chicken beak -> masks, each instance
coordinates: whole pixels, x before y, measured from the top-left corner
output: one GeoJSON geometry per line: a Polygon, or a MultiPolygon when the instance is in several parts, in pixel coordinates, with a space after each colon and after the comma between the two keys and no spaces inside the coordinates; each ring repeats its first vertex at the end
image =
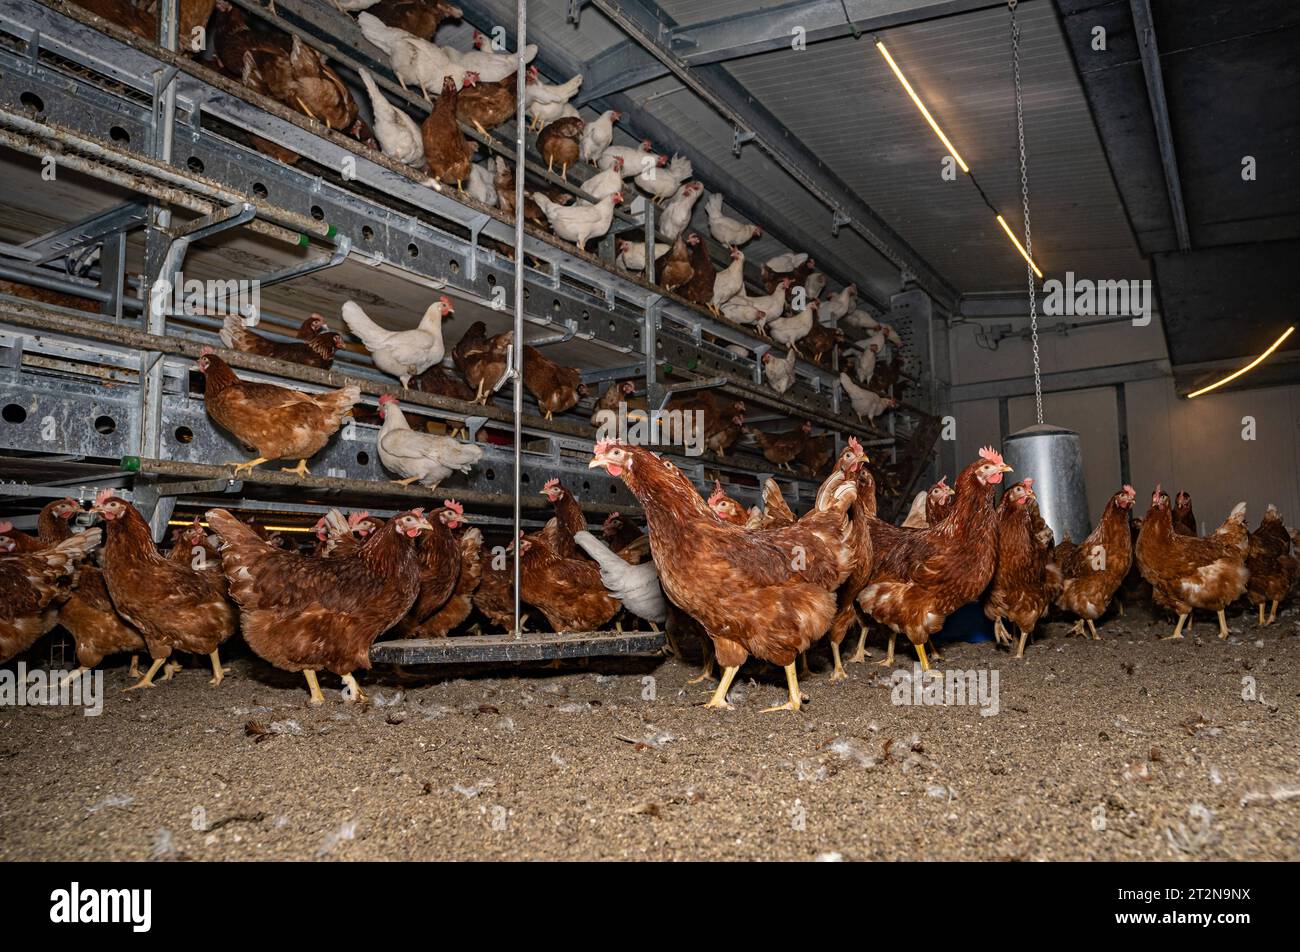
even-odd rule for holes
{"type": "Polygon", "coordinates": [[[588,469],[601,468],[607,465],[607,461],[602,454],[595,454],[588,464],[588,469]]]}
{"type": "Polygon", "coordinates": [[[422,530],[433,531],[433,526],[426,518],[420,517],[416,524],[416,528],[422,530]]]}
{"type": "Polygon", "coordinates": [[[1010,466],[1004,463],[1000,467],[1000,472],[1007,473],[1014,472],[1014,469],[1010,466]]]}

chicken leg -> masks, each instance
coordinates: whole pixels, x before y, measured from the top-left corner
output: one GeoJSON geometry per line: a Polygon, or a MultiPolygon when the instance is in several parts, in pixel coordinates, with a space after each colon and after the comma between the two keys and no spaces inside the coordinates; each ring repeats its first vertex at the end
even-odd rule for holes
{"type": "Polygon", "coordinates": [[[1086,619],[1088,627],[1091,633],[1092,640],[1100,641],[1101,640],[1100,636],[1092,619],[1086,619]]]}
{"type": "Polygon", "coordinates": [[[1076,635],[1087,637],[1085,618],[1079,617],[1067,632],[1066,635],[1068,637],[1076,635]]]}
{"type": "Polygon", "coordinates": [[[763,713],[786,710],[793,711],[799,711],[802,706],[802,698],[798,683],[796,662],[792,662],[785,666],[789,695],[789,700],[784,704],[763,709],[763,713]]]}
{"type": "Polygon", "coordinates": [[[292,473],[302,477],[311,475],[306,463],[306,459],[300,459],[296,467],[290,468],[282,467],[280,471],[287,473],[292,473]]]}
{"type": "Polygon", "coordinates": [[[860,633],[858,643],[855,653],[848,659],[849,663],[864,663],[869,656],[865,649],[865,644],[868,634],[867,626],[859,622],[860,633]]]}
{"type": "Polygon", "coordinates": [[[1273,600],[1271,604],[1270,616],[1268,622],[1270,625],[1276,622],[1279,604],[1279,600],[1273,600]]]}
{"type": "Polygon", "coordinates": [[[1024,649],[1030,633],[1021,627],[1019,642],[1016,654],[1015,653],[1014,658],[1023,658],[1024,649]]]}
{"type": "Polygon", "coordinates": [[[687,684],[692,685],[715,679],[714,670],[714,658],[711,653],[704,660],[701,672],[698,676],[687,680],[687,684]]]}
{"type": "Polygon", "coordinates": [[[91,670],[89,667],[82,665],[62,678],[59,684],[59,688],[62,689],[80,679],[83,675],[91,670]]]}
{"type": "Polygon", "coordinates": [[[304,668],[303,673],[308,683],[310,694],[310,704],[315,705],[323,704],[325,700],[319,685],[316,671],[304,668]]]}
{"type": "Polygon", "coordinates": [[[138,679],[142,676],[139,668],[138,655],[132,653],[128,673],[128,677],[138,679]]]}
{"type": "Polygon", "coordinates": [[[219,656],[219,649],[215,649],[210,653],[210,658],[214,674],[213,678],[209,682],[210,685],[217,686],[224,680],[225,674],[230,670],[222,667],[219,656]]]}
{"type": "Polygon", "coordinates": [[[405,486],[410,486],[421,478],[417,475],[404,479],[391,481],[395,484],[405,486]]]}
{"type": "Polygon", "coordinates": [[[1226,620],[1225,610],[1221,609],[1217,613],[1220,627],[1219,636],[1221,640],[1226,640],[1229,636],[1230,632],[1226,620]]]}
{"type": "Polygon", "coordinates": [[[250,472],[257,466],[269,460],[263,457],[259,457],[242,463],[233,461],[226,464],[234,467],[233,476],[238,477],[241,471],[246,470],[250,472]]]}
{"type": "Polygon", "coordinates": [[[893,666],[894,661],[894,653],[897,634],[891,631],[890,633],[887,657],[876,663],[879,665],[887,667],[893,666]]]}
{"type": "Polygon", "coordinates": [[[1258,605],[1259,617],[1259,625],[1264,626],[1268,624],[1265,619],[1265,604],[1262,600],[1258,605]]]}
{"type": "Polygon", "coordinates": [[[727,702],[726,697],[732,682],[739,670],[740,665],[727,667],[724,671],[716,689],[710,700],[704,705],[706,708],[732,710],[732,705],[727,702]]]}
{"type": "Polygon", "coordinates": [[[163,676],[160,680],[160,683],[170,682],[174,677],[183,667],[179,661],[169,660],[163,665],[163,676]]]}
{"type": "Polygon", "coordinates": [[[831,648],[833,657],[834,667],[830,680],[834,682],[848,679],[847,674],[843,666],[841,658],[840,647],[838,643],[831,642],[831,648]]]}
{"type": "Polygon", "coordinates": [[[1191,612],[1179,614],[1177,625],[1172,635],[1163,637],[1161,640],[1183,640],[1182,629],[1191,612]]]}
{"type": "Polygon", "coordinates": [[[927,657],[924,644],[915,644],[915,648],[921,664],[922,670],[927,672],[931,670],[931,666],[927,657]]]}
{"type": "Polygon", "coordinates": [[[155,659],[148,671],[138,683],[124,689],[124,693],[144,688],[154,688],[153,677],[163,665],[165,659],[155,659]]]}

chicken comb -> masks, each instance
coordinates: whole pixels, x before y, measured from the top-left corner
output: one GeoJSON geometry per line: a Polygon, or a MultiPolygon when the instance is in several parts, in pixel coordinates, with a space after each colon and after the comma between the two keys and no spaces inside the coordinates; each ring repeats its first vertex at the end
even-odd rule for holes
{"type": "Polygon", "coordinates": [[[598,454],[606,452],[615,447],[621,445],[621,441],[614,439],[605,439],[597,442],[594,448],[594,453],[598,454]]]}
{"type": "Polygon", "coordinates": [[[943,488],[947,488],[946,479],[946,473],[941,478],[936,485],[943,488]]]}
{"type": "Polygon", "coordinates": [[[1027,477],[1021,481],[1027,490],[1032,490],[1033,478],[1027,477]]]}
{"type": "Polygon", "coordinates": [[[104,489],[99,491],[96,495],[94,504],[97,506],[102,505],[114,497],[113,491],[109,489],[104,489]]]}
{"type": "Polygon", "coordinates": [[[713,493],[708,497],[707,504],[711,507],[721,502],[725,497],[725,493],[719,481],[715,481],[715,488],[713,493]]]}
{"type": "Polygon", "coordinates": [[[850,450],[857,455],[865,455],[862,445],[855,436],[850,436],[847,444],[850,450]]]}
{"type": "Polygon", "coordinates": [[[999,465],[1005,465],[1002,455],[991,446],[986,446],[980,449],[979,454],[980,458],[999,465]]]}
{"type": "Polygon", "coordinates": [[[398,403],[398,399],[395,395],[389,394],[384,394],[380,396],[378,401],[380,405],[393,404],[398,403]]]}
{"type": "Polygon", "coordinates": [[[425,511],[424,507],[417,507],[410,510],[410,512],[418,517],[423,518],[425,511]]]}
{"type": "Polygon", "coordinates": [[[443,502],[445,508],[454,512],[459,516],[464,516],[464,508],[462,504],[452,499],[445,499],[443,502]]]}
{"type": "Polygon", "coordinates": [[[2,521],[0,524],[0,534],[7,534],[13,530],[13,526],[11,522],[7,521],[2,521]]]}
{"type": "Polygon", "coordinates": [[[543,493],[553,488],[559,488],[559,478],[551,478],[545,482],[543,489],[543,493]]]}
{"type": "Polygon", "coordinates": [[[1129,484],[1124,484],[1122,488],[1125,494],[1136,497],[1137,493],[1133,486],[1129,484]]]}
{"type": "Polygon", "coordinates": [[[348,514],[347,521],[349,526],[354,527],[360,523],[363,520],[370,517],[368,511],[354,511],[348,514]]]}
{"type": "Polygon", "coordinates": [[[445,306],[449,308],[453,306],[452,300],[446,295],[441,295],[439,298],[439,302],[445,306]]]}

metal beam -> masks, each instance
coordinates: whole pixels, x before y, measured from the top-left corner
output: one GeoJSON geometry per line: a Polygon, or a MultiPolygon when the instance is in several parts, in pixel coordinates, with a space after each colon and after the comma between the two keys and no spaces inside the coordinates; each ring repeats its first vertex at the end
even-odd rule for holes
{"type": "Polygon", "coordinates": [[[1141,60],[1170,206],[1171,213],[1180,251],[1185,253],[1191,250],[1190,235],[1166,99],[1150,0],[1129,0],[1135,31],[1138,38],[1141,60]]]}
{"type": "Polygon", "coordinates": [[[689,65],[698,66],[789,47],[799,31],[803,31],[800,38],[810,43],[905,25],[1005,5],[987,0],[803,0],[785,5],[671,29],[667,38],[673,50],[689,65]]]}
{"type": "Polygon", "coordinates": [[[664,23],[660,14],[633,0],[592,0],[592,4],[656,57],[691,90],[740,131],[754,133],[753,141],[799,184],[827,206],[829,212],[838,216],[840,222],[851,227],[896,267],[915,276],[917,283],[947,308],[952,307],[958,295],[955,289],[942,278],[834,172],[824,166],[820,159],[722,67],[716,65],[693,69],[667,46],[664,37],[671,24],[664,23]]]}
{"type": "MultiPolygon", "coordinates": [[[[1150,379],[1170,378],[1173,372],[1167,360],[1152,360],[1126,363],[1082,370],[1042,374],[1042,389],[1044,393],[1094,388],[1150,379]]],[[[1018,377],[957,385],[950,387],[950,400],[954,403],[1028,395],[1034,392],[1033,377],[1018,377]]]]}
{"type": "MultiPolygon", "coordinates": [[[[801,0],[778,7],[771,7],[749,13],[666,29],[662,39],[689,66],[698,67],[790,47],[796,36],[808,44],[1005,5],[985,0],[801,0]]],[[[635,40],[626,40],[601,53],[586,64],[584,86],[576,100],[579,104],[653,80],[669,73],[668,67],[643,49],[635,40]]]]}

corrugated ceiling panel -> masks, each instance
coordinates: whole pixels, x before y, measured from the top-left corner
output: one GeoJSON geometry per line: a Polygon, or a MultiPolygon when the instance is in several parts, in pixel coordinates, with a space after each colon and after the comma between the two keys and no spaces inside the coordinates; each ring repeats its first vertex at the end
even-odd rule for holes
{"type": "MultiPolygon", "coordinates": [[[[867,37],[814,44],[805,51],[775,52],[731,63],[731,72],[950,281],[963,291],[1018,288],[1024,284],[1024,268],[969,181],[941,181],[942,148],[867,37]]],[[[1031,0],[1020,5],[1022,75],[1036,256],[1049,272],[1098,277],[1147,277],[1149,273],[1136,248],[1053,11],[1047,0],[1031,0]]],[[[1004,10],[990,10],[886,31],[881,38],[1014,229],[1021,227],[1020,190],[1008,16],[1004,10]]]]}

